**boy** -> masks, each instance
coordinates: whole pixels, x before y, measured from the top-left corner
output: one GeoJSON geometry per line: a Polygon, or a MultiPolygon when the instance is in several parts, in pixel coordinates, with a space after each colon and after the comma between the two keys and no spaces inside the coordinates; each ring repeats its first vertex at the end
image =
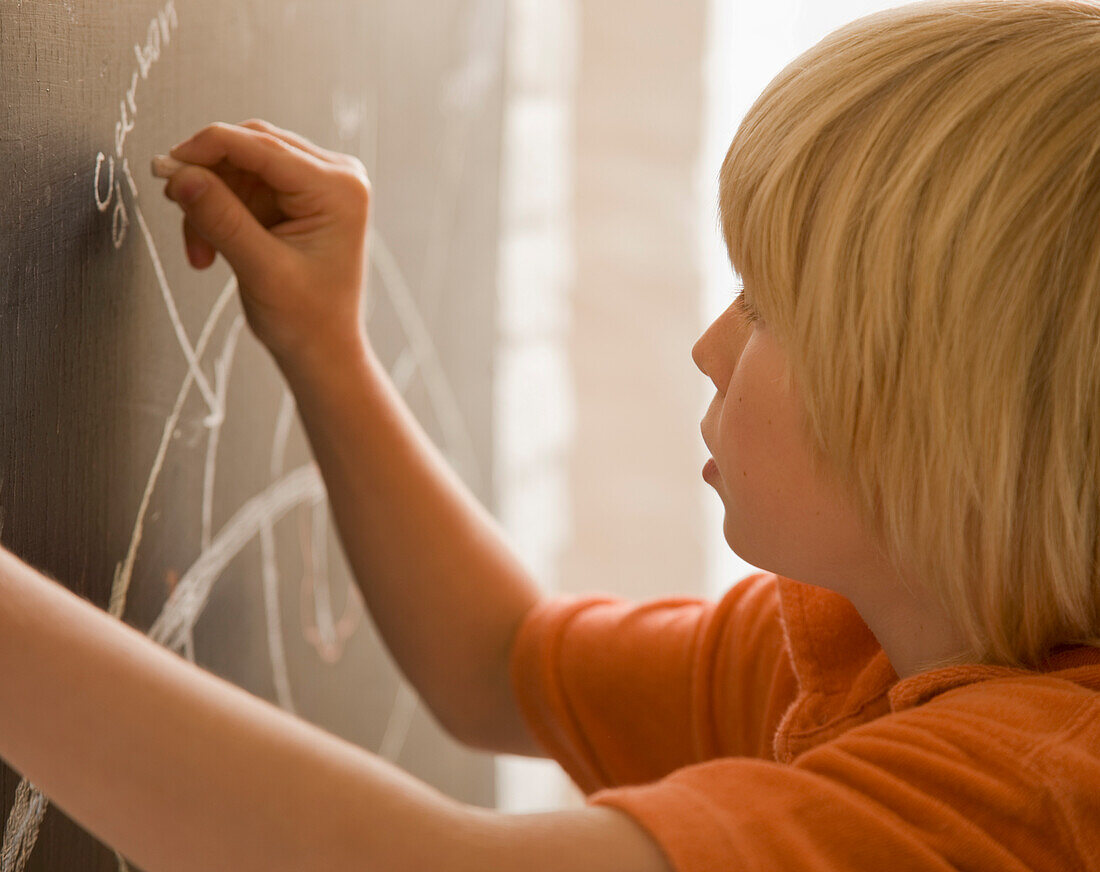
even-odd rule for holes
{"type": "Polygon", "coordinates": [[[545,599],[487,516],[438,456],[387,380],[360,325],[370,187],[360,163],[261,121],[210,125],[170,151],[180,162],[164,192],[182,208],[189,260],[202,269],[221,251],[236,272],[247,320],[287,378],[326,483],[346,553],[385,641],[428,706],[453,735],[480,748],[556,757],[590,796],[585,809],[514,817],[458,805],[371,755],[204,673],[0,551],[0,753],[81,824],[146,869],[733,870],[1100,869],[1100,536],[1100,73],[1100,7],[1070,0],[916,4],[870,16],[833,33],[778,75],[742,122],[721,170],[720,201],[727,246],[746,289],[699,339],[692,355],[717,392],[700,428],[713,457],[702,473],[723,501],[729,546],[766,571],[743,580],[716,603],[674,598],[640,605],[598,598],[545,599]]]}

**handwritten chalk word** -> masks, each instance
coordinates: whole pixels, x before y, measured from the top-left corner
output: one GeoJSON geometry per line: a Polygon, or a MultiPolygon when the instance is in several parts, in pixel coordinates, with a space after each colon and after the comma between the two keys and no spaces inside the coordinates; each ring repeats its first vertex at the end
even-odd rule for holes
{"type": "Polygon", "coordinates": [[[172,30],[178,28],[178,18],[174,0],[168,0],[149,22],[144,45],[134,44],[133,49],[138,65],[132,72],[130,84],[119,104],[120,116],[114,127],[114,155],[106,155],[101,151],[96,154],[93,183],[94,187],[94,202],[99,212],[106,212],[114,202],[111,218],[111,232],[114,249],[119,249],[125,240],[130,221],[121,190],[121,180],[115,178],[115,157],[121,159],[123,173],[136,196],[136,191],[123,150],[128,133],[134,129],[137,112],[136,90],[139,80],[148,78],[151,67],[161,56],[162,48],[170,43],[172,30]]]}
{"type": "Polygon", "coordinates": [[[129,224],[129,219],[119,184],[115,179],[115,165],[113,156],[106,156],[100,151],[97,155],[94,174],[94,194],[96,206],[99,211],[105,212],[110,206],[113,199],[115,205],[112,214],[112,221],[111,225],[112,239],[115,249],[120,248],[124,240],[129,224]],[[101,197],[102,184],[101,180],[103,167],[106,162],[108,168],[107,179],[107,192],[105,197],[101,197]]]}
{"type": "Polygon", "coordinates": [[[149,70],[154,62],[159,59],[162,41],[165,45],[170,42],[171,28],[178,27],[178,20],[173,0],[169,0],[154,20],[150,22],[147,33],[147,39],[144,47],[135,45],[134,50],[139,66],[140,75],[145,80],[148,76],[149,70]]]}
{"type": "Polygon", "coordinates": [[[115,137],[116,155],[121,159],[126,137],[135,125],[134,118],[137,114],[136,91],[139,78],[147,80],[152,64],[160,58],[162,46],[170,42],[172,28],[178,27],[178,19],[173,0],[169,0],[150,22],[147,29],[147,37],[144,46],[135,44],[133,48],[139,66],[132,72],[130,85],[125,94],[125,100],[119,100],[120,118],[115,125],[115,137]]]}

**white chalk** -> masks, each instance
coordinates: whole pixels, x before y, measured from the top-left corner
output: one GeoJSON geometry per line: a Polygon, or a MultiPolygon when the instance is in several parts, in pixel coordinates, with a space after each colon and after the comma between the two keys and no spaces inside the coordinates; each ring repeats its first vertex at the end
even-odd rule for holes
{"type": "Polygon", "coordinates": [[[185,162],[180,161],[170,156],[158,154],[153,157],[151,164],[152,175],[161,178],[168,178],[177,170],[186,165],[185,162]]]}

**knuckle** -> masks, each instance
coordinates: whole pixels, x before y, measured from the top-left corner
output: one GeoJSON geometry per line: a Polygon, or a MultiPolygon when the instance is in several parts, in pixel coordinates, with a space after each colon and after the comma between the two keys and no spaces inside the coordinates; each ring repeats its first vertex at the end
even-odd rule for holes
{"type": "Polygon", "coordinates": [[[194,134],[186,140],[180,145],[197,145],[201,147],[208,147],[220,139],[224,131],[229,126],[222,122],[211,122],[202,127],[194,134]]]}
{"type": "Polygon", "coordinates": [[[348,193],[352,210],[357,218],[364,220],[369,209],[371,197],[371,190],[369,182],[365,174],[361,174],[353,171],[346,171],[342,174],[344,186],[348,193]]]}
{"type": "Polygon", "coordinates": [[[279,137],[268,131],[262,130],[257,132],[259,141],[262,145],[270,150],[284,152],[292,151],[291,147],[279,137]]]}
{"type": "Polygon", "coordinates": [[[360,160],[353,156],[348,156],[348,164],[341,174],[345,184],[356,197],[364,201],[369,201],[372,192],[371,184],[364,166],[360,160]]]}
{"type": "Polygon", "coordinates": [[[360,177],[369,189],[370,184],[367,172],[365,166],[361,160],[356,155],[345,154],[343,156],[348,167],[353,173],[360,177]]]}
{"type": "Polygon", "coordinates": [[[222,136],[231,129],[232,125],[225,122],[217,121],[209,124],[200,131],[199,135],[208,138],[214,138],[222,136]]]}

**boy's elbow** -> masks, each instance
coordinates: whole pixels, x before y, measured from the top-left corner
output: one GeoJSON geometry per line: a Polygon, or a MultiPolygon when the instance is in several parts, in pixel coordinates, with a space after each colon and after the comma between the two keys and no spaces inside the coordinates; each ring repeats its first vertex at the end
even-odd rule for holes
{"type": "Polygon", "coordinates": [[[485,751],[496,754],[515,754],[519,757],[547,757],[513,703],[502,706],[489,706],[464,720],[440,725],[452,739],[475,751],[485,751]]]}
{"type": "Polygon", "coordinates": [[[447,716],[433,710],[432,715],[439,727],[458,743],[476,751],[535,757],[546,757],[545,753],[538,744],[514,704],[510,700],[508,705],[498,706],[488,705],[469,711],[452,713],[447,716]]]}

